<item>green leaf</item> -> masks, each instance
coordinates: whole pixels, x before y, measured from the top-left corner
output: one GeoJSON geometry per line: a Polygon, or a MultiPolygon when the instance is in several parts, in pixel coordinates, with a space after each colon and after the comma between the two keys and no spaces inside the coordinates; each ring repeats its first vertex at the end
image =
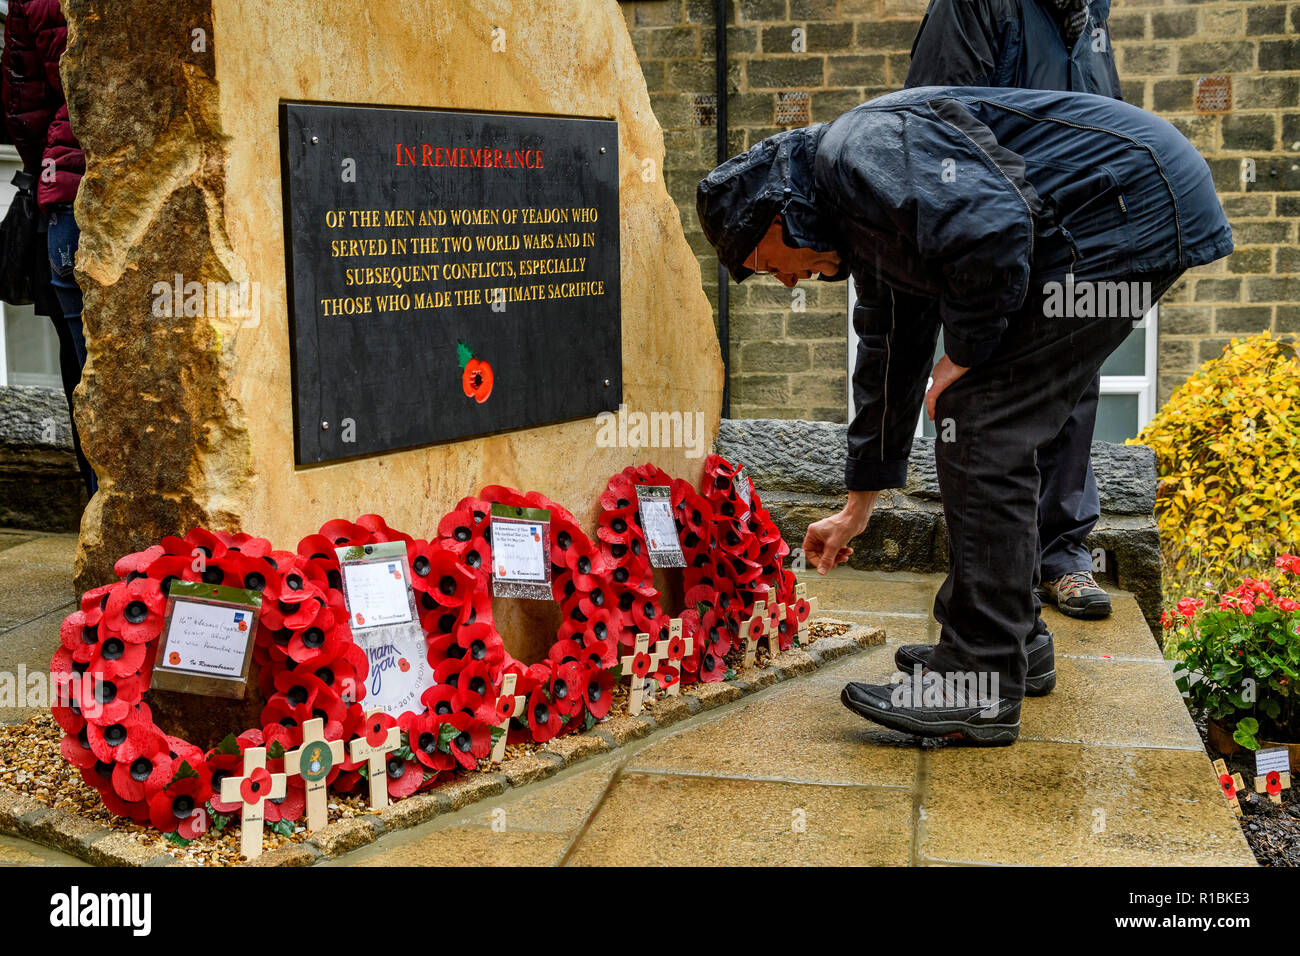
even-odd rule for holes
{"type": "Polygon", "coordinates": [[[585,711],[584,726],[584,730],[590,730],[596,725],[597,720],[593,714],[589,711],[585,711]]]}
{"type": "Polygon", "coordinates": [[[181,847],[187,847],[194,841],[181,837],[177,832],[173,831],[165,835],[168,840],[181,847]]]}
{"type": "Polygon", "coordinates": [[[240,756],[241,752],[236,735],[230,732],[213,750],[214,754],[230,756],[240,756]]]}
{"type": "Polygon", "coordinates": [[[208,806],[211,822],[211,829],[216,832],[221,832],[230,822],[233,818],[233,814],[225,814],[219,813],[212,809],[210,802],[208,806]]]}
{"type": "Polygon", "coordinates": [[[457,341],[457,356],[459,367],[463,369],[467,364],[469,360],[473,357],[472,351],[468,345],[462,341],[457,341]]]}
{"type": "Polygon", "coordinates": [[[1233,734],[1233,739],[1241,746],[1250,750],[1256,750],[1260,747],[1255,737],[1259,728],[1258,721],[1249,717],[1244,717],[1239,720],[1233,734]]]}
{"type": "Polygon", "coordinates": [[[287,820],[282,819],[273,824],[269,825],[268,829],[283,836],[288,837],[292,836],[294,832],[294,827],[293,823],[287,820]]]}
{"type": "Polygon", "coordinates": [[[500,739],[507,731],[499,725],[491,725],[490,731],[492,743],[494,747],[500,739]]]}
{"type": "Polygon", "coordinates": [[[461,732],[455,725],[448,723],[439,724],[438,749],[446,753],[450,752],[449,748],[451,743],[461,732]]]}
{"type": "Polygon", "coordinates": [[[268,759],[283,759],[286,752],[281,742],[276,740],[267,748],[267,755],[268,759]]]}
{"type": "Polygon", "coordinates": [[[704,601],[697,601],[696,606],[697,613],[703,618],[709,609],[709,607],[704,601]]]}
{"type": "Polygon", "coordinates": [[[181,780],[189,778],[198,778],[197,772],[192,768],[187,760],[183,760],[177,769],[170,783],[174,783],[181,780]]]}
{"type": "Polygon", "coordinates": [[[729,664],[723,679],[726,681],[731,681],[737,679],[737,673],[729,664]]]}

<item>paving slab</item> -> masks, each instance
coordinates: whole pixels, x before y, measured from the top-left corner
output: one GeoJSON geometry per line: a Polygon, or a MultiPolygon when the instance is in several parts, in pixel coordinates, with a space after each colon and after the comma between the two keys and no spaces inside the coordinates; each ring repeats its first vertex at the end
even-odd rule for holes
{"type": "MultiPolygon", "coordinates": [[[[918,758],[914,748],[888,745],[888,732],[850,712],[841,703],[836,688],[802,679],[776,686],[717,719],[670,735],[637,751],[627,762],[628,771],[655,771],[835,784],[867,784],[911,788],[918,758]]],[[[866,656],[880,656],[875,650],[852,658],[857,661],[866,656]]]]}
{"type": "Polygon", "coordinates": [[[20,722],[35,713],[48,707],[48,701],[30,701],[29,695],[35,690],[28,682],[32,674],[42,674],[41,694],[48,695],[49,690],[48,681],[43,678],[48,674],[51,657],[60,644],[59,631],[62,620],[77,607],[74,602],[48,612],[34,620],[0,633],[0,679],[8,685],[0,696],[0,724],[20,722]],[[10,687],[14,692],[14,705],[28,700],[38,706],[7,706],[10,687]],[[23,687],[22,700],[18,696],[18,687],[23,687]]]}
{"type": "Polygon", "coordinates": [[[1205,752],[1200,736],[1173,681],[1171,666],[1166,662],[1057,657],[1058,683],[1052,694],[1041,698],[1027,698],[1022,706],[1021,740],[1032,739],[1114,746],[1166,747],[1205,752]]]}
{"type": "Polygon", "coordinates": [[[385,852],[360,858],[349,858],[349,865],[366,866],[425,866],[430,867],[453,866],[554,866],[560,863],[569,844],[569,838],[563,835],[536,831],[507,830],[498,832],[489,827],[463,826],[440,830],[438,840],[403,844],[385,852]]]}
{"type": "Polygon", "coordinates": [[[1135,599],[1128,592],[1111,591],[1112,613],[1108,618],[1097,620],[1082,620],[1066,616],[1053,607],[1044,606],[1042,617],[1054,636],[1055,652],[1059,656],[1108,657],[1135,660],[1162,660],[1164,655],[1154,639],[1135,599]]]}
{"type": "Polygon", "coordinates": [[[944,578],[941,574],[913,574],[863,571],[841,566],[822,576],[813,571],[806,571],[796,575],[798,581],[805,583],[808,595],[819,598],[819,611],[835,617],[838,610],[873,611],[929,615],[935,595],[944,578]]]}
{"type": "Polygon", "coordinates": [[[82,867],[90,865],[84,861],[55,849],[16,837],[0,833],[0,867],[51,866],[67,866],[82,867]]]}
{"type": "Polygon", "coordinates": [[[780,866],[905,865],[910,858],[912,801],[909,791],[883,788],[829,786],[767,781],[627,772],[619,776],[591,822],[565,861],[566,865],[703,866],[732,865],[780,866]]]}
{"type": "Polygon", "coordinates": [[[1003,748],[946,747],[927,752],[918,826],[919,862],[937,861],[1031,865],[1254,865],[1254,858],[1219,790],[1206,753],[1181,750],[1098,747],[1027,741],[1003,748]]]}

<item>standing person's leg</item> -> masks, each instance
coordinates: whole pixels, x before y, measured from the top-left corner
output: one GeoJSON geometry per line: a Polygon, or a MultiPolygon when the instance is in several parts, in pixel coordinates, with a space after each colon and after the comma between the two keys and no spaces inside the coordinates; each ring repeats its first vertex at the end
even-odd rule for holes
{"type": "Polygon", "coordinates": [[[97,479],[82,451],[75,419],[72,415],[73,393],[86,359],[86,349],[82,319],[82,294],[74,279],[74,261],[79,242],[79,231],[70,204],[61,204],[50,208],[47,240],[52,284],[63,315],[64,333],[59,336],[61,348],[61,365],[71,365],[63,356],[64,350],[71,349],[77,372],[75,381],[68,387],[68,373],[63,374],[70,412],[74,449],[87,494],[93,495],[97,488],[97,479]]]}
{"type": "Polygon", "coordinates": [[[1091,449],[1100,390],[1100,375],[1096,375],[1088,387],[1059,434],[1037,451],[1041,482],[1039,502],[1039,528],[1042,545],[1040,576],[1042,582],[1048,583],[1047,596],[1065,613],[1076,617],[1098,618],[1107,616],[1112,608],[1109,597],[1092,576],[1092,558],[1085,542],[1100,516],[1100,502],[1091,462],[1091,449]]]}

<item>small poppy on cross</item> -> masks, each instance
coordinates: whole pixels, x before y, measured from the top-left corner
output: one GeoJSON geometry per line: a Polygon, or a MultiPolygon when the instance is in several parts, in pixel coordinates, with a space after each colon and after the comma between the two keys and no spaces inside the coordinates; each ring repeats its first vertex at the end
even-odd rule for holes
{"type": "Polygon", "coordinates": [[[1240,773],[1229,774],[1225,763],[1222,759],[1214,760],[1213,767],[1217,775],[1222,792],[1237,816],[1243,816],[1238,797],[1238,793],[1245,788],[1240,773]]]}
{"type": "Polygon", "coordinates": [[[518,676],[514,673],[504,673],[502,680],[502,686],[495,705],[495,715],[499,719],[502,732],[491,752],[491,762],[497,764],[503,760],[507,743],[510,719],[523,715],[527,697],[514,694],[518,676]]]}
{"type": "Polygon", "coordinates": [[[377,811],[385,809],[389,803],[387,779],[386,755],[401,746],[401,731],[392,717],[380,710],[376,709],[367,714],[363,727],[364,736],[353,739],[349,744],[352,762],[367,762],[370,808],[377,811]]]}
{"type": "Polygon", "coordinates": [[[680,673],[683,659],[694,652],[694,637],[683,637],[683,621],[679,618],[672,618],[669,623],[669,635],[667,639],[659,641],[655,646],[655,653],[667,664],[673,678],[667,682],[667,695],[678,696],[680,692],[680,673]]]}
{"type": "Polygon", "coordinates": [[[265,769],[266,748],[247,748],[243,755],[243,777],[227,777],[221,781],[221,800],[226,803],[241,803],[241,855],[250,860],[262,854],[262,834],[265,815],[265,800],[283,798],[287,790],[287,779],[284,773],[271,774],[265,769]]]}
{"type": "Polygon", "coordinates": [[[649,635],[645,633],[637,633],[633,653],[621,658],[624,673],[630,677],[630,688],[628,713],[631,717],[640,714],[647,682],[647,676],[663,658],[657,651],[651,652],[649,644],[649,635]]]}

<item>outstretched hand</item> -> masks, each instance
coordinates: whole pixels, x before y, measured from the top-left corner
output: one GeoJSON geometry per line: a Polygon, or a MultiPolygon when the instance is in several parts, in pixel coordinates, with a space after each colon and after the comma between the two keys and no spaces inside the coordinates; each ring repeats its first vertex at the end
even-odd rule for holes
{"type": "Polygon", "coordinates": [[[813,523],[808,527],[802,547],[806,560],[821,574],[826,574],[834,567],[846,562],[853,552],[848,543],[865,529],[878,492],[852,492],[850,496],[850,502],[843,510],[813,523]]]}

